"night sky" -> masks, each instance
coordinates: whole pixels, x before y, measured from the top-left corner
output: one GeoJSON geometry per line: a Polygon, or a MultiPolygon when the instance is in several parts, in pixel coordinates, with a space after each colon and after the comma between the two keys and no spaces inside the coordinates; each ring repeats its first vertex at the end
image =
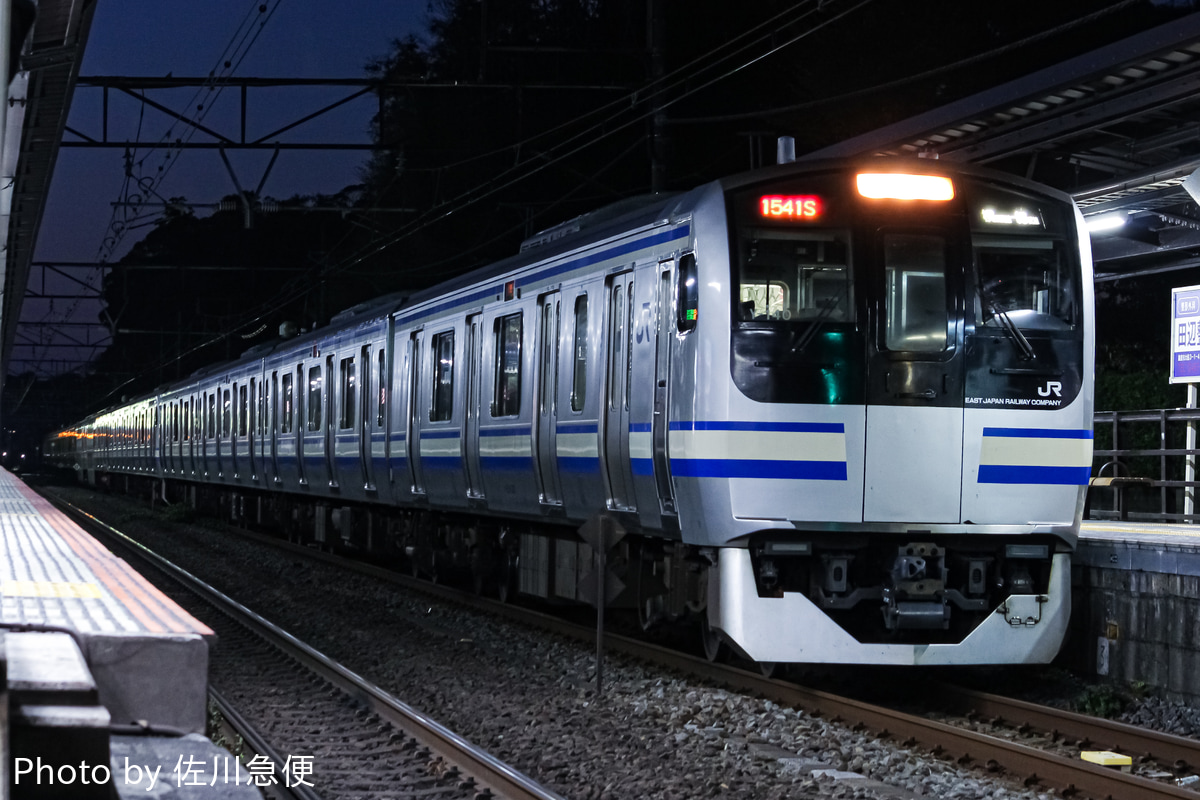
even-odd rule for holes
{"type": "MultiPolygon", "coordinates": [[[[364,78],[366,62],[387,53],[391,40],[423,32],[427,9],[426,0],[350,0],[338,4],[313,0],[281,0],[236,73],[238,77],[364,78]]],[[[80,72],[81,76],[205,76],[214,68],[242,19],[262,1],[226,0],[187,3],[158,0],[99,0],[80,72]]],[[[64,149],[60,152],[36,254],[37,260],[95,260],[122,183],[122,149],[64,149]]],[[[262,193],[280,200],[297,194],[332,193],[356,182],[364,152],[332,153],[293,151],[280,154],[262,193]]],[[[251,92],[248,137],[269,132],[347,94],[347,89],[263,89],[251,92]]],[[[212,203],[236,191],[216,151],[186,151],[159,190],[166,197],[182,196],[195,203],[212,203]]],[[[368,141],[368,122],[376,107],[373,96],[341,108],[325,120],[280,138],[288,142],[328,135],[338,141],[368,141]]],[[[100,89],[79,88],[75,94],[68,125],[89,135],[99,136],[100,89]]],[[[138,102],[114,93],[110,99],[110,140],[134,136],[139,119],[138,102]]],[[[204,124],[235,137],[238,92],[228,91],[219,98],[204,124]]],[[[243,187],[257,185],[271,153],[229,153],[243,187]]],[[[152,98],[181,112],[195,89],[153,92],[152,98]]],[[[160,136],[169,125],[168,117],[149,109],[143,121],[143,138],[160,136]]],[[[141,236],[135,230],[125,238],[125,249],[141,236]]],[[[262,4],[275,9],[274,0],[262,4]]]]}

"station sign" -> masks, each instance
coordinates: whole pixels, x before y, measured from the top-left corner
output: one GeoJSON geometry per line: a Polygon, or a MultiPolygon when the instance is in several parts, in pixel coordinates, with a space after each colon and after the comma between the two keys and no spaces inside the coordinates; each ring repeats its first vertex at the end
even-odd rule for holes
{"type": "Polygon", "coordinates": [[[1172,290],[1172,334],[1170,383],[1189,383],[1200,382],[1200,286],[1178,287],[1172,290]]]}

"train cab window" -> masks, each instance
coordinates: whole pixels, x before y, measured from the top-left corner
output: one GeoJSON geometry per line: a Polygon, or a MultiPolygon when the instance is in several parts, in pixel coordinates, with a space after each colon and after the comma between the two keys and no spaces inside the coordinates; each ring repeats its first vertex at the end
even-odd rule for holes
{"type": "Polygon", "coordinates": [[[975,269],[975,316],[978,325],[993,330],[1017,328],[1027,331],[1049,332],[1074,330],[1078,326],[1079,290],[1075,277],[1078,271],[1068,243],[1075,236],[1061,205],[1047,202],[1043,199],[992,186],[971,186],[968,202],[975,269]]]}
{"type": "Polygon", "coordinates": [[[587,381],[588,341],[588,298],[586,294],[580,294],[575,301],[575,322],[573,343],[571,407],[572,411],[579,412],[584,409],[586,396],[587,381]]]}
{"type": "Polygon", "coordinates": [[[433,336],[431,349],[434,361],[433,370],[432,404],[429,417],[430,421],[446,421],[452,419],[453,407],[454,339],[454,331],[449,331],[433,336]]]}
{"type": "Polygon", "coordinates": [[[495,388],[491,416],[496,417],[506,417],[519,415],[520,409],[520,371],[522,328],[522,314],[516,314],[498,318],[495,322],[496,355],[495,388]]]}
{"type": "Polygon", "coordinates": [[[838,231],[805,230],[801,231],[749,228],[741,242],[737,320],[745,322],[845,322],[853,319],[853,305],[846,233],[838,231]]]}
{"type": "Polygon", "coordinates": [[[321,427],[321,414],[322,410],[323,386],[322,370],[320,366],[313,366],[308,370],[307,413],[307,430],[312,431],[319,431],[321,427]]]}
{"type": "Polygon", "coordinates": [[[386,372],[385,351],[381,348],[378,353],[377,386],[378,384],[377,402],[376,423],[377,427],[382,428],[385,423],[386,405],[388,389],[388,382],[386,372]]]}
{"type": "Polygon", "coordinates": [[[279,424],[281,433],[290,433],[292,430],[292,422],[294,414],[293,377],[291,373],[285,373],[281,379],[281,404],[279,424]]]}
{"type": "Polygon", "coordinates": [[[355,362],[353,356],[340,360],[340,377],[341,403],[339,417],[339,428],[343,430],[352,428],[354,424],[356,396],[356,375],[355,362]]]}
{"type": "Polygon", "coordinates": [[[910,352],[942,352],[948,345],[948,316],[946,270],[946,245],[943,237],[934,235],[893,233],[883,236],[886,310],[884,325],[884,343],[888,350],[910,352]]]}

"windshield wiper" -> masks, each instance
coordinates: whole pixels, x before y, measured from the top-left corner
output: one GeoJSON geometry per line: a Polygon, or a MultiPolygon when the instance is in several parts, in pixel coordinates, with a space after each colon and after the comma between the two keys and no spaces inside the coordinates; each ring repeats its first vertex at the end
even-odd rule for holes
{"type": "Polygon", "coordinates": [[[999,307],[981,283],[977,288],[984,306],[999,322],[1001,327],[1016,346],[1020,352],[1022,360],[1031,361],[1038,359],[1035,350],[1016,324],[1012,321],[1007,312],[999,307]]]}
{"type": "Polygon", "coordinates": [[[815,337],[818,330],[832,314],[840,300],[840,296],[834,295],[822,307],[817,317],[812,320],[809,326],[790,348],[788,354],[788,358],[802,353],[815,337]]]}

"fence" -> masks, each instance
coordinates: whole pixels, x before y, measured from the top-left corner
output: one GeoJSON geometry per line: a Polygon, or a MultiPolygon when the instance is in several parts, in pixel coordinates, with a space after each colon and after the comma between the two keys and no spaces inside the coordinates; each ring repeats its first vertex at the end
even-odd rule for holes
{"type": "Polygon", "coordinates": [[[1093,467],[1084,518],[1174,522],[1200,522],[1200,513],[1185,514],[1185,492],[1194,495],[1198,480],[1185,480],[1186,463],[1190,455],[1194,464],[1200,449],[1187,447],[1187,427],[1189,422],[1200,424],[1200,409],[1165,409],[1157,410],[1097,412],[1094,416],[1094,434],[1093,467]]]}

